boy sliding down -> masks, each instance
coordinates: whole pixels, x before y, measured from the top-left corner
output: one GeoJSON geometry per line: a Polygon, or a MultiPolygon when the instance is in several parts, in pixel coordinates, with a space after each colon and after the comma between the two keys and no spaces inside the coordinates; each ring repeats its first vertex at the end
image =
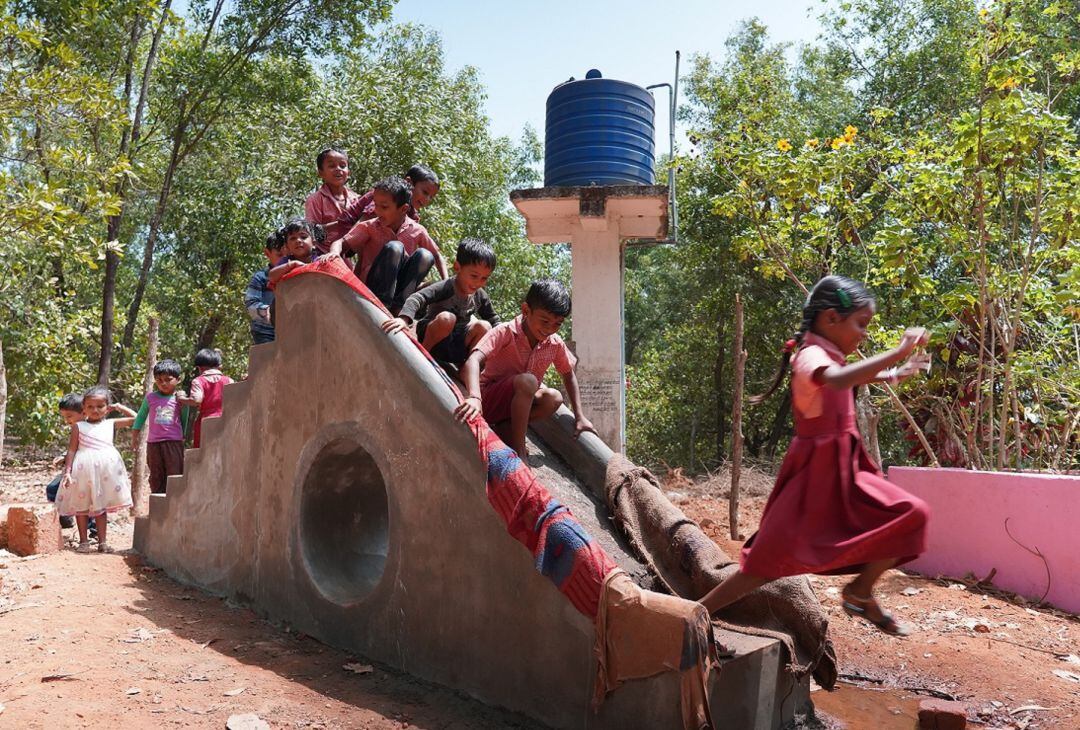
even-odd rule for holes
{"type": "Polygon", "coordinates": [[[559,282],[549,279],[534,281],[521,307],[522,314],[510,322],[495,327],[476,345],[463,366],[461,375],[467,390],[467,399],[455,409],[455,414],[460,421],[469,421],[482,413],[488,422],[493,424],[510,418],[510,445],[522,459],[527,459],[526,434],[529,422],[551,416],[563,402],[560,391],[543,386],[543,376],[552,363],[562,378],[576,418],[575,437],[586,431],[596,431],[582,412],[574,367],[577,361],[556,333],[571,310],[570,295],[559,282]]]}
{"type": "Polygon", "coordinates": [[[479,238],[465,238],[458,246],[454,267],[455,275],[447,279],[413,293],[405,302],[398,317],[384,321],[383,328],[389,335],[401,331],[418,319],[417,336],[423,346],[439,362],[448,363],[460,368],[471,350],[492,327],[499,324],[499,319],[484,288],[496,264],[496,257],[491,247],[479,238]],[[473,313],[481,319],[471,321],[473,313]]]}

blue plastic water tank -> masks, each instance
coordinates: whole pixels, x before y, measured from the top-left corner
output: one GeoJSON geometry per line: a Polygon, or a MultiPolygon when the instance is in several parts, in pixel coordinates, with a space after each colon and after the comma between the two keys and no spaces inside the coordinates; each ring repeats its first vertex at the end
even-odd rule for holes
{"type": "Polygon", "coordinates": [[[545,186],[604,185],[633,184],[652,185],[654,181],[654,98],[645,88],[626,82],[602,78],[598,71],[590,70],[584,80],[571,80],[556,87],[547,98],[545,144],[545,186]]]}

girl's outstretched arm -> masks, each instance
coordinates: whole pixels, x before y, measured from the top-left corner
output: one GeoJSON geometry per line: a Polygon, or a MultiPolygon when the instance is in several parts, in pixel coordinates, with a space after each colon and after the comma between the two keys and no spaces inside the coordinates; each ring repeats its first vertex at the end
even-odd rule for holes
{"type": "Polygon", "coordinates": [[[845,389],[878,381],[881,373],[886,369],[906,359],[915,347],[926,344],[929,336],[923,327],[907,328],[897,347],[879,354],[848,365],[834,364],[823,369],[820,376],[821,382],[830,387],[837,389],[845,389]]]}
{"type": "Polygon", "coordinates": [[[110,406],[110,412],[120,412],[126,415],[121,418],[113,419],[113,425],[114,429],[119,428],[126,428],[132,425],[137,415],[134,410],[122,404],[117,403],[110,406]]]}
{"type": "Polygon", "coordinates": [[[62,480],[62,484],[70,480],[72,466],[74,455],[78,448],[79,440],[79,433],[76,425],[72,425],[69,440],[68,449],[65,458],[65,462],[62,480]]]}

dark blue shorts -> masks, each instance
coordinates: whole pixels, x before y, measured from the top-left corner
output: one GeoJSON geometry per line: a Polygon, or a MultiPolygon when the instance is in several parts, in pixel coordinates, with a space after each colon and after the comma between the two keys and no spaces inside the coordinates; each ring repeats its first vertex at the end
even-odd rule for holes
{"type": "MultiPolygon", "coordinates": [[[[460,368],[468,356],[467,341],[468,322],[457,324],[449,335],[434,346],[430,353],[437,361],[452,364],[460,368]]],[[[417,329],[417,337],[422,343],[428,322],[426,320],[419,323],[417,329]]]]}

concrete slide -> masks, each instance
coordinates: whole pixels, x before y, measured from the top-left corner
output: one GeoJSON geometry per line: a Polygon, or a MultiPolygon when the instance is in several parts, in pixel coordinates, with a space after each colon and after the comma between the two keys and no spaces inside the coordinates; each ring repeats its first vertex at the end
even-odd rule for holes
{"type": "MultiPolygon", "coordinates": [[[[204,423],[201,449],[187,451],[184,477],[170,477],[166,495],[152,495],[149,516],[136,521],[135,549],[176,579],[230,599],[325,642],[527,716],[554,728],[681,728],[678,676],[673,672],[627,683],[609,696],[596,714],[589,708],[596,671],[594,628],[533,565],[530,553],[510,536],[485,497],[486,471],[472,433],[451,416],[457,401],[452,389],[408,337],[381,333],[384,313],[336,278],[312,273],[283,281],[278,290],[276,343],[252,347],[248,379],[225,388],[223,417],[204,423]]],[[[783,670],[787,658],[777,641],[719,631],[717,638],[737,651],[712,677],[710,695],[714,720],[723,728],[777,728],[808,702],[808,687],[783,670]]],[[[649,588],[649,575],[612,530],[604,503],[596,497],[610,452],[596,437],[569,438],[572,419],[565,412],[542,428],[546,439],[533,438],[540,463],[536,475],[630,575],[649,588]]]]}

